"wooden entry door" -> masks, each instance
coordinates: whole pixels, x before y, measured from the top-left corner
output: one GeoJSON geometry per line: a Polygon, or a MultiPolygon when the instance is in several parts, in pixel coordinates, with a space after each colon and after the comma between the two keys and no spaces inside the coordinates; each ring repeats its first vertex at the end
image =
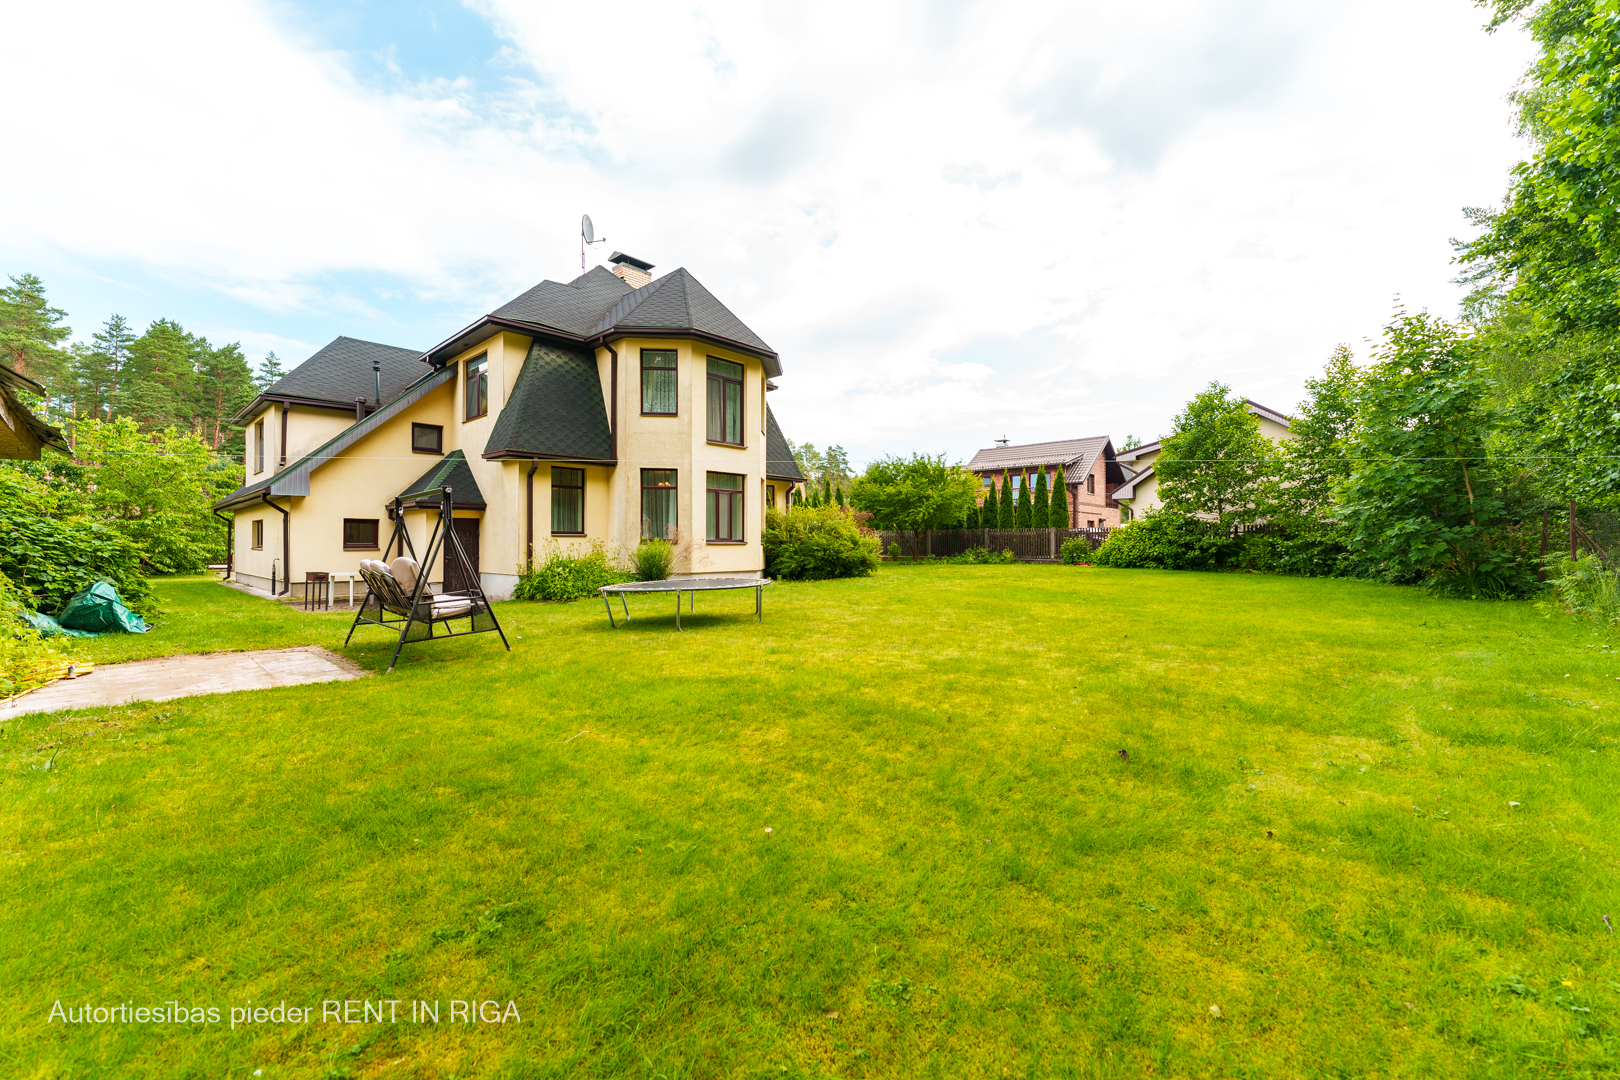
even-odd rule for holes
{"type": "Polygon", "coordinates": [[[446,592],[461,592],[470,591],[472,584],[478,582],[479,566],[479,518],[454,518],[453,523],[454,534],[465,554],[468,566],[462,567],[453,546],[446,544],[444,562],[444,588],[446,592]]]}

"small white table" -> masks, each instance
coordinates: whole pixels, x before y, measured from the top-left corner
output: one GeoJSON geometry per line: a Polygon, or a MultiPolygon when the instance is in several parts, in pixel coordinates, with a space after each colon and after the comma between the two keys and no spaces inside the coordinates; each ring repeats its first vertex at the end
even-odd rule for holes
{"type": "MultiPolygon", "coordinates": [[[[361,575],[357,572],[334,572],[330,574],[330,579],[333,584],[342,581],[347,581],[347,597],[348,605],[352,609],[354,601],[354,584],[361,575]]],[[[335,588],[332,594],[332,599],[335,600],[335,588]]]]}

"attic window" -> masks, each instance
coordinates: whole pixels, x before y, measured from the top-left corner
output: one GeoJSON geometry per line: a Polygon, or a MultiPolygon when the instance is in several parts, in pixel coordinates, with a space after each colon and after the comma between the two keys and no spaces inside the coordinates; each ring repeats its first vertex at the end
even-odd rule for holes
{"type": "Polygon", "coordinates": [[[1088,494],[1095,494],[1095,474],[1088,474],[1086,482],[1088,494]]]}

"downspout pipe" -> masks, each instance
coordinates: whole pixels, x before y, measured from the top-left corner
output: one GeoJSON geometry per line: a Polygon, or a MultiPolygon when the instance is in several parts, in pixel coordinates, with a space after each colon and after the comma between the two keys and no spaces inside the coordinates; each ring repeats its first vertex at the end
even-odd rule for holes
{"type": "Polygon", "coordinates": [[[527,527],[526,546],[526,570],[532,572],[533,567],[534,515],[534,477],[539,465],[539,458],[533,458],[527,475],[526,492],[527,527]]]}
{"type": "Polygon", "coordinates": [[[268,491],[261,491],[261,501],[281,514],[283,518],[283,568],[284,578],[281,595],[290,594],[290,515],[289,511],[272,502],[269,495],[268,491]]]}

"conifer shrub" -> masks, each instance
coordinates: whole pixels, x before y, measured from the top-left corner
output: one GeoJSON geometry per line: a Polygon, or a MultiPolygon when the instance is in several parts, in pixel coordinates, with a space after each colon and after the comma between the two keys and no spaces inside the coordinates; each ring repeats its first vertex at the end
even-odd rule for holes
{"type": "Polygon", "coordinates": [[[1032,511],[1029,479],[1027,474],[1023,474],[1018,488],[1013,528],[1026,529],[1031,527],[1032,511]]]}
{"type": "Polygon", "coordinates": [[[1012,487],[1009,477],[1004,475],[1000,489],[998,501],[997,528],[1004,529],[1010,529],[1015,527],[1015,512],[1012,487]]]}
{"type": "Polygon", "coordinates": [[[1035,484],[1031,514],[1031,527],[1036,528],[1049,528],[1049,495],[1047,475],[1043,465],[1038,471],[1035,484]]]}
{"type": "MultiPolygon", "coordinates": [[[[766,576],[783,580],[818,580],[869,575],[879,562],[880,542],[876,533],[859,525],[852,512],[834,507],[795,506],[786,511],[768,510],[762,536],[766,576]]],[[[898,553],[898,545],[890,545],[893,551],[898,553]]]]}
{"type": "Polygon", "coordinates": [[[1068,528],[1070,519],[1065,478],[1063,467],[1059,465],[1054,476],[1048,511],[1048,527],[1068,528]]]}

